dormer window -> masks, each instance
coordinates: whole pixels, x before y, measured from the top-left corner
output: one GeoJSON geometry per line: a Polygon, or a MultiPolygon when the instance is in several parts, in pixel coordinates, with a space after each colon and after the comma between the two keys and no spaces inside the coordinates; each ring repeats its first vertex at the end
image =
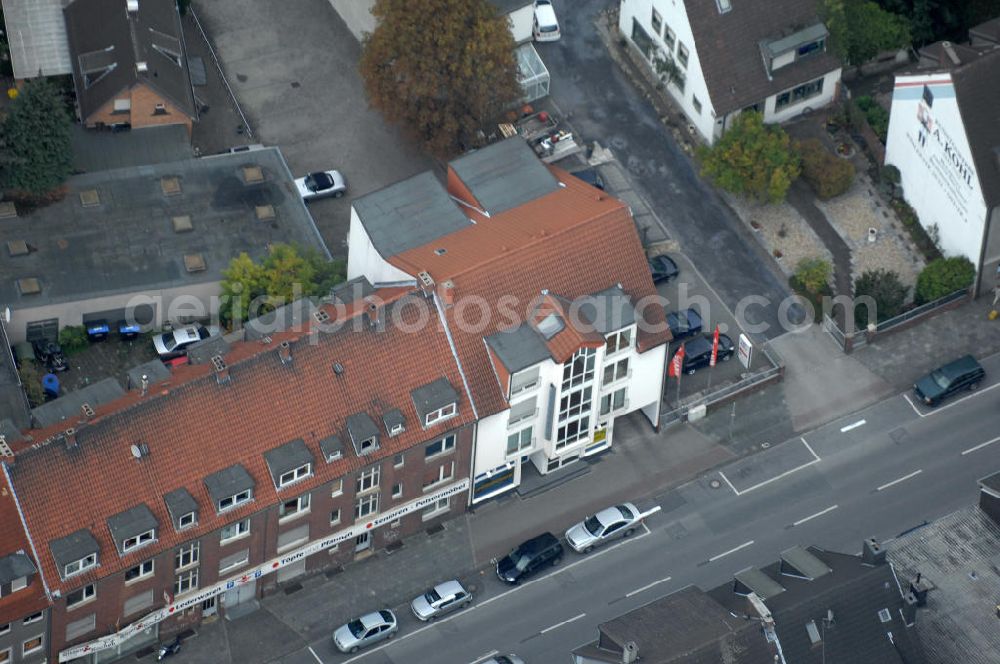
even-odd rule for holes
{"type": "Polygon", "coordinates": [[[122,552],[125,553],[145,545],[155,540],[155,529],[153,530],[149,530],[132,537],[125,539],[122,543],[122,552]]]}
{"type": "Polygon", "coordinates": [[[90,554],[81,559],[72,562],[64,566],[64,572],[63,577],[66,578],[83,572],[96,566],[97,564],[97,556],[96,553],[90,554]]]}
{"type": "Polygon", "coordinates": [[[279,477],[278,486],[280,488],[298,481],[307,477],[311,474],[311,464],[307,463],[294,469],[284,473],[279,477]]]}
{"type": "Polygon", "coordinates": [[[218,511],[221,512],[232,509],[248,502],[252,499],[252,490],[245,490],[236,494],[224,498],[218,501],[218,511]]]}
{"type": "Polygon", "coordinates": [[[536,366],[517,373],[511,376],[510,397],[532,389],[538,386],[539,382],[539,368],[536,366]]]}
{"type": "Polygon", "coordinates": [[[235,464],[205,478],[204,483],[219,513],[234,509],[251,501],[254,495],[254,481],[246,469],[240,464],[235,464]]]}
{"type": "Polygon", "coordinates": [[[197,521],[195,512],[188,512],[188,513],[181,515],[177,521],[178,531],[195,525],[197,521]]]}
{"type": "Polygon", "coordinates": [[[427,414],[425,418],[425,424],[429,426],[442,420],[447,419],[455,415],[457,411],[455,403],[452,403],[427,414]]]}
{"type": "Polygon", "coordinates": [[[382,416],[383,422],[387,432],[391,436],[397,436],[405,430],[405,419],[402,413],[399,409],[392,409],[385,412],[382,416]]]}
{"type": "Polygon", "coordinates": [[[185,488],[179,488],[165,495],[164,500],[173,523],[175,530],[180,531],[193,526],[197,524],[198,516],[198,505],[191,494],[185,488]]]}
{"type": "Polygon", "coordinates": [[[11,580],[11,592],[15,592],[24,588],[27,587],[27,577],[19,577],[11,580]]]}
{"type": "Polygon", "coordinates": [[[346,425],[357,456],[364,456],[373,452],[379,448],[379,429],[372,418],[367,413],[361,412],[348,416],[346,425]]]}
{"type": "Polygon", "coordinates": [[[359,455],[364,455],[376,450],[378,447],[377,443],[377,439],[373,437],[361,441],[358,445],[358,451],[359,455]]]}

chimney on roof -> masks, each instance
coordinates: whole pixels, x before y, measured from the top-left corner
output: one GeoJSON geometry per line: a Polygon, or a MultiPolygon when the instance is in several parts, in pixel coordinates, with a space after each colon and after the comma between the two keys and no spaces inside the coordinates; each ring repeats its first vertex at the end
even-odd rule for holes
{"type": "Polygon", "coordinates": [[[885,550],[881,548],[879,544],[875,538],[869,538],[864,541],[862,555],[862,563],[866,565],[873,566],[884,564],[886,559],[886,554],[885,550]]]}
{"type": "Polygon", "coordinates": [[[908,592],[903,597],[903,604],[901,610],[902,616],[907,627],[911,626],[915,623],[916,611],[919,604],[918,598],[912,592],[908,592]]]}
{"type": "Polygon", "coordinates": [[[148,72],[148,66],[147,62],[143,61],[137,61],[136,64],[136,71],[140,74],[148,72]]]}
{"type": "Polygon", "coordinates": [[[147,394],[149,383],[148,377],[145,373],[141,377],[140,388],[141,386],[141,396],[145,396],[147,394]]]}
{"type": "Polygon", "coordinates": [[[95,411],[89,403],[84,403],[81,405],[81,409],[83,417],[83,421],[87,421],[94,417],[95,411]]]}
{"type": "Polygon", "coordinates": [[[375,301],[368,300],[364,314],[370,327],[376,330],[379,326],[381,321],[381,307],[375,301]]]}
{"type": "Polygon", "coordinates": [[[433,277],[426,271],[420,271],[417,276],[421,290],[424,292],[425,296],[429,296],[433,291],[435,284],[433,277]]]}
{"type": "Polygon", "coordinates": [[[633,664],[639,660],[638,647],[635,641],[629,641],[624,644],[622,655],[622,664],[633,664]]]}
{"type": "Polygon", "coordinates": [[[278,354],[282,364],[286,364],[291,363],[292,359],[290,344],[287,340],[280,342],[278,349],[278,354]]]}
{"type": "Polygon", "coordinates": [[[440,284],[438,290],[439,297],[444,307],[447,308],[454,306],[455,294],[455,287],[453,281],[449,279],[440,284]]]}
{"type": "Polygon", "coordinates": [[[77,429],[71,427],[64,431],[64,437],[66,449],[74,449],[78,447],[77,429]]]}
{"type": "Polygon", "coordinates": [[[917,599],[917,606],[922,607],[926,605],[928,591],[934,588],[934,584],[923,578],[922,573],[918,572],[915,578],[910,581],[909,586],[909,590],[917,599]]]}
{"type": "Polygon", "coordinates": [[[139,5],[138,0],[126,0],[127,10],[128,13],[134,14],[138,12],[139,5]]]}
{"type": "Polygon", "coordinates": [[[231,380],[229,369],[222,355],[214,355],[211,359],[215,371],[217,382],[220,385],[227,383],[231,380]]]}
{"type": "Polygon", "coordinates": [[[6,436],[0,433],[0,457],[8,458],[9,457],[11,461],[13,461],[14,455],[12,450],[6,441],[6,436]]]}

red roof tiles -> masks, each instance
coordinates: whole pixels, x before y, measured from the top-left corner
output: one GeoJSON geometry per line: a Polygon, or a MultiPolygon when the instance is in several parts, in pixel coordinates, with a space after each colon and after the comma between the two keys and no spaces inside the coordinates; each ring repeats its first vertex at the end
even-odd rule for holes
{"type": "MultiPolygon", "coordinates": [[[[15,501],[6,479],[0,473],[0,557],[20,552],[24,553],[34,560],[28,539],[22,526],[15,501]]],[[[29,585],[25,588],[3,596],[0,600],[0,624],[5,624],[46,608],[48,603],[40,575],[36,574],[29,585]]]]}

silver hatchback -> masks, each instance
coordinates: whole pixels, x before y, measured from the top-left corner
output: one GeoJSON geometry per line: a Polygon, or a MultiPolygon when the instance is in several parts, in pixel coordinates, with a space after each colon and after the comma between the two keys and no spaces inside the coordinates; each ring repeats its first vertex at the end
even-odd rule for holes
{"type": "Polygon", "coordinates": [[[353,653],[364,647],[392,638],[398,630],[398,625],[396,617],[391,610],[385,609],[366,614],[336,629],[333,635],[334,644],[340,651],[353,653]]]}
{"type": "Polygon", "coordinates": [[[411,603],[411,610],[418,619],[422,621],[434,620],[438,617],[457,609],[468,606],[471,602],[472,595],[456,580],[451,580],[438,585],[414,599],[411,603]]]}

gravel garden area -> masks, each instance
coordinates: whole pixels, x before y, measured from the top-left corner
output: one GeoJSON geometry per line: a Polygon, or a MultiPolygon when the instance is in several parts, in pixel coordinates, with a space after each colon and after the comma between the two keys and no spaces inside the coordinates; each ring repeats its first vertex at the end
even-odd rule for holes
{"type": "Polygon", "coordinates": [[[802,259],[811,258],[820,258],[832,262],[832,257],[830,252],[801,215],[788,202],[775,205],[759,204],[725,193],[727,202],[740,218],[752,228],[760,241],[774,258],[786,276],[791,276],[802,259]]]}

